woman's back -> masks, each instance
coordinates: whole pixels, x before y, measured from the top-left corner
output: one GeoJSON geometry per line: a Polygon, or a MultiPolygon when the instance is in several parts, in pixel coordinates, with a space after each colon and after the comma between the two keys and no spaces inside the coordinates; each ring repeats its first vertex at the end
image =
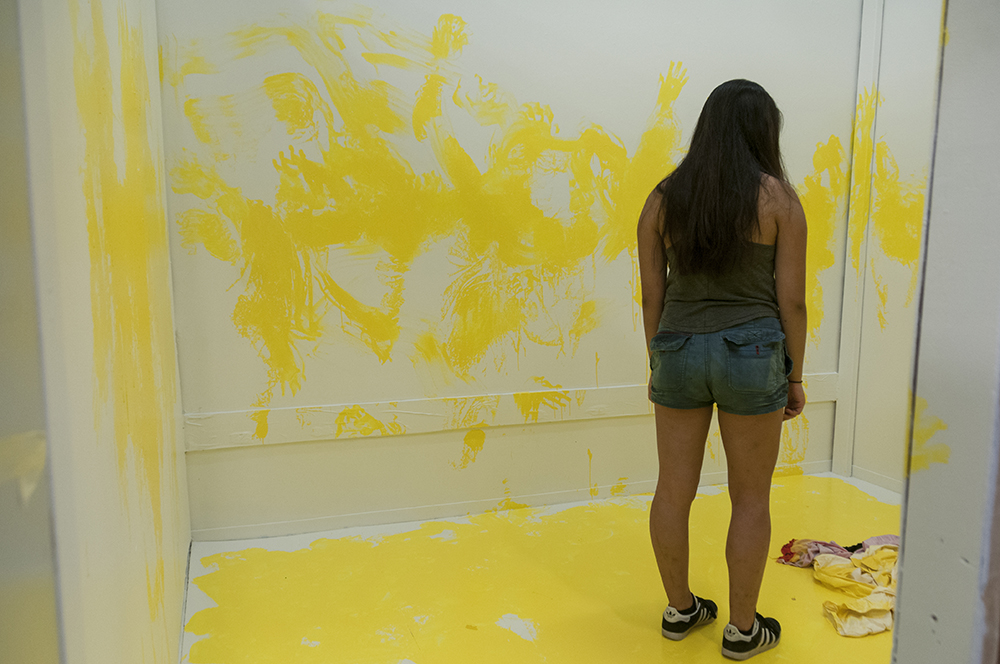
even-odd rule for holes
{"type": "MultiPolygon", "coordinates": [[[[754,230],[748,254],[739,266],[721,274],[707,272],[685,273],[670,268],[675,264],[676,257],[666,233],[662,232],[668,268],[666,277],[663,313],[660,320],[659,329],[698,333],[714,332],[758,318],[779,317],[775,278],[775,260],[779,223],[784,214],[792,205],[788,193],[775,178],[764,174],[758,201],[758,226],[754,230]]],[[[663,209],[662,201],[654,201],[655,209],[663,209]]]]}

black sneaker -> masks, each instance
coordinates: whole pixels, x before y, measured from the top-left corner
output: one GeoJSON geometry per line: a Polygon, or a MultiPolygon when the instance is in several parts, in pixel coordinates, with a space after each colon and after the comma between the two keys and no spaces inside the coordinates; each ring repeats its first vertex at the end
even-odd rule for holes
{"type": "Polygon", "coordinates": [[[694,628],[714,621],[717,616],[717,606],[713,601],[692,595],[695,601],[690,612],[682,613],[669,605],[663,613],[662,622],[662,633],[664,637],[677,641],[682,640],[694,628]]]}
{"type": "Polygon", "coordinates": [[[756,613],[754,625],[749,636],[742,633],[737,627],[730,623],[725,627],[722,648],[722,653],[725,657],[736,660],[745,660],[760,653],[775,647],[779,643],[781,629],[780,624],[773,618],[766,618],[756,613]]]}

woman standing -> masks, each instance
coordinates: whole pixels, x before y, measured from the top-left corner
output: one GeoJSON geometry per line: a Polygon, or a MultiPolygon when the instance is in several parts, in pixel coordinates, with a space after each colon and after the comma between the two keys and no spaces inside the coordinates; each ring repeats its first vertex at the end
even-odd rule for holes
{"type": "Polygon", "coordinates": [[[724,631],[722,653],[742,661],[777,645],[781,633],[778,621],[757,614],[756,606],[767,558],[770,535],[769,495],[783,421],[797,416],[806,404],[801,383],[806,329],[805,285],[806,221],[801,206],[784,173],[779,146],[781,114],[765,89],[749,80],[731,80],[717,87],[708,98],[698,120],[689,151],[677,168],[650,193],[638,222],[638,245],[645,336],[650,357],[649,397],[654,403],[660,474],[650,512],[651,540],[669,604],[663,615],[662,634],[679,641],[693,628],[716,619],[716,603],[693,595],[688,584],[689,549],[688,519],[699,481],[704,450],[715,404],[727,461],[732,513],[726,548],[730,587],[730,620],[724,631]]]}

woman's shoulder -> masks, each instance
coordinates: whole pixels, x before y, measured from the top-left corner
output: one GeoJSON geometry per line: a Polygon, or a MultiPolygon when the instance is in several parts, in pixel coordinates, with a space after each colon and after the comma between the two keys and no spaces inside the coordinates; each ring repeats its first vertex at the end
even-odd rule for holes
{"type": "Polygon", "coordinates": [[[653,224],[659,228],[659,220],[661,216],[660,212],[663,200],[663,196],[657,187],[648,195],[640,215],[640,221],[653,224]]]}
{"type": "Polygon", "coordinates": [[[657,238],[662,237],[663,233],[661,208],[662,198],[655,189],[648,196],[639,215],[638,228],[639,237],[657,238]]]}
{"type": "Polygon", "coordinates": [[[777,223],[801,213],[802,207],[795,189],[787,182],[766,174],[762,174],[762,178],[760,202],[760,209],[763,217],[773,218],[777,223]]]}
{"type": "Polygon", "coordinates": [[[763,172],[761,178],[761,188],[768,201],[775,204],[785,204],[798,203],[798,197],[794,188],[787,182],[763,172]]]}

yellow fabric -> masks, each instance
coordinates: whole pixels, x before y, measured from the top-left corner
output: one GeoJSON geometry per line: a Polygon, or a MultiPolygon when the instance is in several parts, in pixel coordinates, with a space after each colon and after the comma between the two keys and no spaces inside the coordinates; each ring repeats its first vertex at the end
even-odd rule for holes
{"type": "Polygon", "coordinates": [[[898,555],[898,547],[891,545],[880,545],[856,553],[849,559],[830,554],[819,554],[813,562],[814,578],[825,586],[845,593],[853,598],[842,603],[826,601],[823,606],[825,614],[840,634],[846,636],[863,636],[892,629],[896,579],[896,566],[898,555]]]}
{"type": "Polygon", "coordinates": [[[832,622],[838,633],[844,636],[859,637],[891,630],[893,623],[894,595],[890,595],[885,589],[878,589],[866,597],[853,599],[840,604],[828,600],[823,604],[824,614],[832,622]]]}

